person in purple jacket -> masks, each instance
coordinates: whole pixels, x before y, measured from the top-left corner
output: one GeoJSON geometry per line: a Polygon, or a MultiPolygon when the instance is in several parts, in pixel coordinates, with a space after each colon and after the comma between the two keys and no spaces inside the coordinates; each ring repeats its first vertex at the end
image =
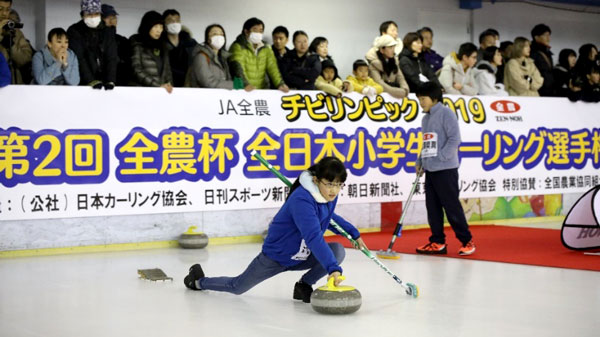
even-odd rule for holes
{"type": "Polygon", "coordinates": [[[241,294],[263,281],[285,271],[308,270],[295,285],[293,295],[294,299],[309,303],[313,284],[326,275],[333,279],[336,286],[340,284],[342,269],[340,265],[345,256],[344,247],[338,243],[326,243],[323,236],[327,229],[339,234],[330,224],[331,218],[335,221],[359,243],[359,248],[366,247],[357,229],[341,217],[334,213],[338,194],[343,187],[347,176],[346,169],[341,161],[334,157],[325,157],[315,165],[304,171],[292,186],[290,194],[282,207],[272,220],[260,254],[251,262],[244,272],[235,277],[206,277],[200,265],[195,264],[189,268],[189,273],[184,279],[185,287],[194,290],[209,290],[241,294]]]}

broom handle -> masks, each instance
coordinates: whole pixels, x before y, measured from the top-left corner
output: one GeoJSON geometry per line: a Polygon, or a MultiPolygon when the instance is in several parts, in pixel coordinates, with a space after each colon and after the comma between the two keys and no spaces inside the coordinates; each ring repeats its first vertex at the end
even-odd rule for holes
{"type": "Polygon", "coordinates": [[[417,173],[414,183],[413,181],[413,183],[412,188],[410,192],[407,200],[405,204],[406,207],[403,209],[401,217],[395,228],[393,237],[388,247],[388,251],[391,251],[398,235],[398,233],[400,229],[403,225],[404,219],[413,196],[416,190],[416,187],[419,181],[420,177],[417,173]]]}
{"type": "MultiPolygon", "coordinates": [[[[384,270],[388,275],[392,276],[395,281],[408,290],[409,288],[412,292],[411,288],[404,285],[402,280],[396,276],[393,272],[377,259],[375,255],[371,251],[365,247],[360,247],[358,243],[336,222],[331,218],[330,223],[338,232],[345,237],[352,243],[355,248],[359,248],[366,256],[372,260],[384,270]]],[[[257,152],[254,149],[250,154],[256,158],[283,182],[289,187],[291,187],[292,183],[276,169],[269,163],[257,152]]]]}

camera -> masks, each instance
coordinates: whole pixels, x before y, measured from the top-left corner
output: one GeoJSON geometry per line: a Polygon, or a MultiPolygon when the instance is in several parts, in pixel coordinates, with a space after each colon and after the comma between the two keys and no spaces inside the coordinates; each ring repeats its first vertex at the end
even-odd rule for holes
{"type": "Polygon", "coordinates": [[[2,28],[5,28],[9,30],[20,29],[24,27],[23,23],[21,23],[13,21],[8,21],[4,27],[2,28]]]}

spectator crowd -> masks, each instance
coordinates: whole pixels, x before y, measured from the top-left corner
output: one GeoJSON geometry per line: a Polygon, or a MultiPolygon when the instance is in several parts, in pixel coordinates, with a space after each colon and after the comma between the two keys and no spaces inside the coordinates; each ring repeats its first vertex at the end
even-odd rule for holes
{"type": "Polygon", "coordinates": [[[178,87],[216,88],[253,90],[257,89],[302,90],[320,90],[338,97],[345,93],[356,92],[370,96],[385,92],[398,99],[418,91],[425,83],[434,82],[446,94],[469,95],[568,97],[572,101],[600,102],[600,56],[594,44],[584,44],[576,51],[572,49],[562,49],[555,64],[551,47],[551,27],[539,23],[531,29],[531,39],[519,36],[512,41],[501,41],[497,30],[490,28],[479,34],[479,46],[469,42],[461,44],[458,49],[445,56],[440,55],[433,49],[434,31],[428,27],[406,33],[401,40],[396,22],[383,21],[371,46],[366,46],[364,57],[353,62],[352,73],[343,79],[328,49],[330,41],[322,35],[311,39],[305,31],[297,30],[291,36],[293,49],[288,48],[290,33],[285,26],[276,26],[272,32],[273,46],[265,42],[265,24],[258,18],[249,18],[229,47],[225,30],[220,24],[212,24],[205,28],[203,41],[199,43],[182,23],[182,15],[173,8],[162,13],[147,11],[141,19],[137,33],[128,38],[117,34],[118,12],[114,7],[96,0],[81,0],[81,19],[66,29],[58,27],[48,31],[46,46],[36,51],[24,35],[18,13],[12,9],[13,0],[0,0],[0,87],[12,84],[79,85],[108,90],[118,86],[164,87],[169,93],[178,87]]]}

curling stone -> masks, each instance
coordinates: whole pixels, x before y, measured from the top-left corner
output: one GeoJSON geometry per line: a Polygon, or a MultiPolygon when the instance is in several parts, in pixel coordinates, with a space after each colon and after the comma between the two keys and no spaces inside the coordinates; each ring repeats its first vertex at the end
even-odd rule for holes
{"type": "Polygon", "coordinates": [[[180,235],[178,242],[181,247],[187,249],[198,249],[206,247],[208,244],[208,236],[201,232],[193,232],[198,227],[194,226],[190,226],[186,232],[180,235]]]}
{"type": "Polygon", "coordinates": [[[311,305],[314,310],[320,313],[327,314],[349,314],[357,311],[361,307],[362,299],[360,292],[355,288],[351,286],[342,286],[336,287],[334,284],[334,279],[330,278],[326,286],[321,287],[312,292],[311,297],[311,305]]]}

